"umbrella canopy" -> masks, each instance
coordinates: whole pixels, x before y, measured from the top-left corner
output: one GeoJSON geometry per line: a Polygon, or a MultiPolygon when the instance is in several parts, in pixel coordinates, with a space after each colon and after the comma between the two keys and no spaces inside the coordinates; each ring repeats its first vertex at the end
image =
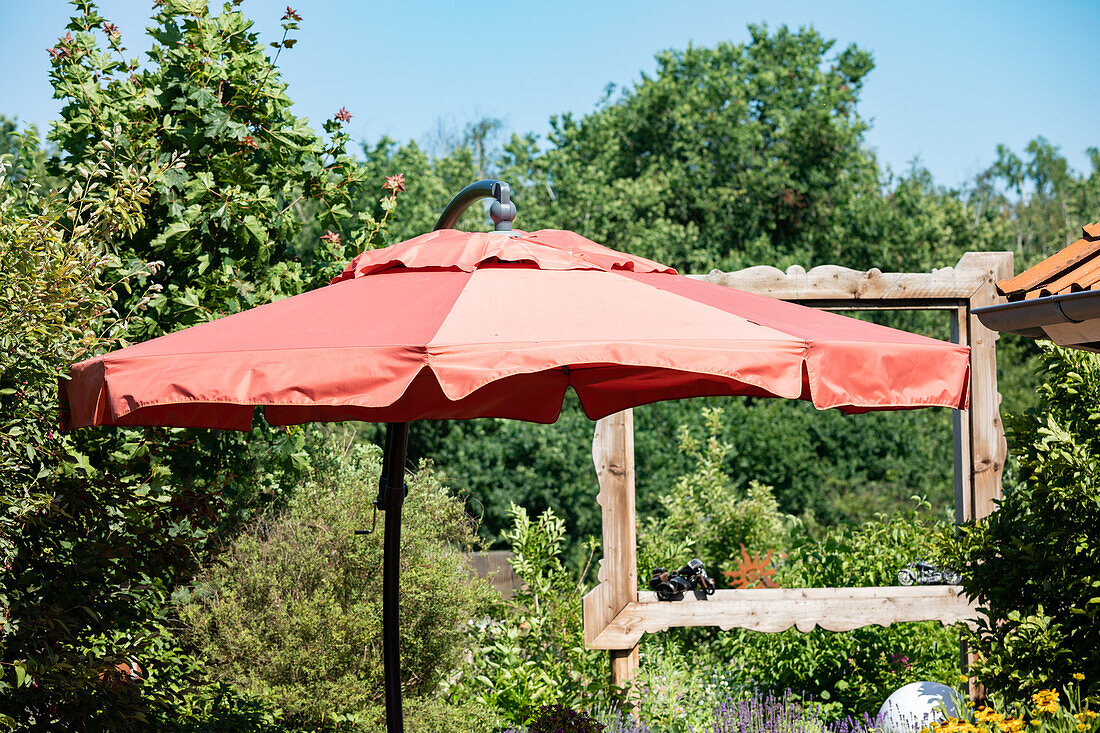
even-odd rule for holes
{"type": "Polygon", "coordinates": [[[660,400],[705,395],[749,395],[809,400],[817,407],[854,412],[931,406],[966,407],[968,376],[968,348],[676,275],[671,267],[609,249],[568,231],[470,233],[444,229],[356,257],[331,285],[81,362],[64,385],[65,425],[155,425],[249,430],[256,406],[273,425],[346,420],[383,422],[499,417],[550,423],[557,419],[567,387],[575,390],[588,417],[596,419],[628,407],[660,400]]]}

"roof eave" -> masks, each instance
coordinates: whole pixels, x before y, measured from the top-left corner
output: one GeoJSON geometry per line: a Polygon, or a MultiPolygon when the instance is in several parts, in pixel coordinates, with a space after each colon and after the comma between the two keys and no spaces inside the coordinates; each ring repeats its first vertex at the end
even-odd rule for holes
{"type": "Polygon", "coordinates": [[[974,309],[974,313],[985,326],[995,331],[1012,333],[1032,338],[1047,338],[1060,345],[1093,349],[1095,342],[1100,341],[1100,290],[1043,297],[974,309]]]}

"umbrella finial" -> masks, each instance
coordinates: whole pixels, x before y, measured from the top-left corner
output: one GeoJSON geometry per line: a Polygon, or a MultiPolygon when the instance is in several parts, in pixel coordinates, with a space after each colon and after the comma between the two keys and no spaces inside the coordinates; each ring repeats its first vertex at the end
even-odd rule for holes
{"type": "Polygon", "coordinates": [[[492,188],[494,201],[490,208],[490,217],[494,224],[495,231],[511,231],[513,222],[518,214],[515,204],[510,201],[510,188],[507,183],[499,181],[494,183],[492,188]]]}
{"type": "Polygon", "coordinates": [[[506,182],[495,180],[482,180],[468,186],[456,195],[444,210],[434,228],[436,230],[453,228],[461,215],[474,201],[485,198],[495,199],[490,209],[490,216],[497,232],[511,232],[513,223],[517,215],[516,205],[510,201],[510,187],[506,182]]]}

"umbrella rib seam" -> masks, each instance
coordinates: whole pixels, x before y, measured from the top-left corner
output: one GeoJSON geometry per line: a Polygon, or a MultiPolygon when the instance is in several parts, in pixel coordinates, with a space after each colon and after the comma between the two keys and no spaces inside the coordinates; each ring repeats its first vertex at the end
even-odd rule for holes
{"type": "MultiPolygon", "coordinates": [[[[205,351],[173,352],[164,352],[155,354],[126,356],[125,360],[161,359],[175,357],[233,354],[290,352],[305,351],[403,349],[416,352],[422,352],[429,356],[439,356],[431,353],[433,349],[458,346],[494,346],[503,351],[518,344],[539,344],[543,342],[523,341],[483,341],[473,342],[410,344],[319,346],[205,351]]],[[[698,338],[661,338],[659,339],[626,339],[617,343],[632,344],[692,343],[707,340],[698,338]]],[[[795,338],[804,342],[802,349],[806,349],[812,344],[865,344],[874,342],[845,340],[811,339],[795,338]]],[[[769,342],[790,343],[791,339],[774,338],[760,339],[730,338],[729,343],[744,343],[748,341],[759,344],[765,344],[769,342]]],[[[913,349],[935,349],[937,345],[916,344],[902,344],[913,349]]],[[[601,339],[575,339],[576,344],[608,343],[601,339]]],[[[102,355],[87,361],[103,360],[105,365],[111,363],[102,355]]],[[[960,346],[955,350],[960,351],[969,347],[960,346]]],[[[717,350],[720,346],[710,347],[717,350]]]]}

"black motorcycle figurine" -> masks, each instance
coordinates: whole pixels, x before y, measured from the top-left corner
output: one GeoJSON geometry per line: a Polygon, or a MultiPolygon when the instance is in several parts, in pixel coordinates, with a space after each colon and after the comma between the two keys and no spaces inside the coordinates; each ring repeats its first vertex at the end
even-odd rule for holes
{"type": "Polygon", "coordinates": [[[957,585],[961,579],[960,574],[951,570],[940,568],[926,561],[916,561],[900,571],[897,576],[900,584],[904,586],[921,585],[957,585]]]}
{"type": "Polygon", "coordinates": [[[685,591],[701,589],[708,595],[713,595],[715,591],[715,583],[707,574],[701,561],[696,558],[687,563],[683,568],[671,573],[660,567],[654,569],[649,585],[650,589],[656,592],[658,599],[664,601],[681,600],[685,591]]]}

